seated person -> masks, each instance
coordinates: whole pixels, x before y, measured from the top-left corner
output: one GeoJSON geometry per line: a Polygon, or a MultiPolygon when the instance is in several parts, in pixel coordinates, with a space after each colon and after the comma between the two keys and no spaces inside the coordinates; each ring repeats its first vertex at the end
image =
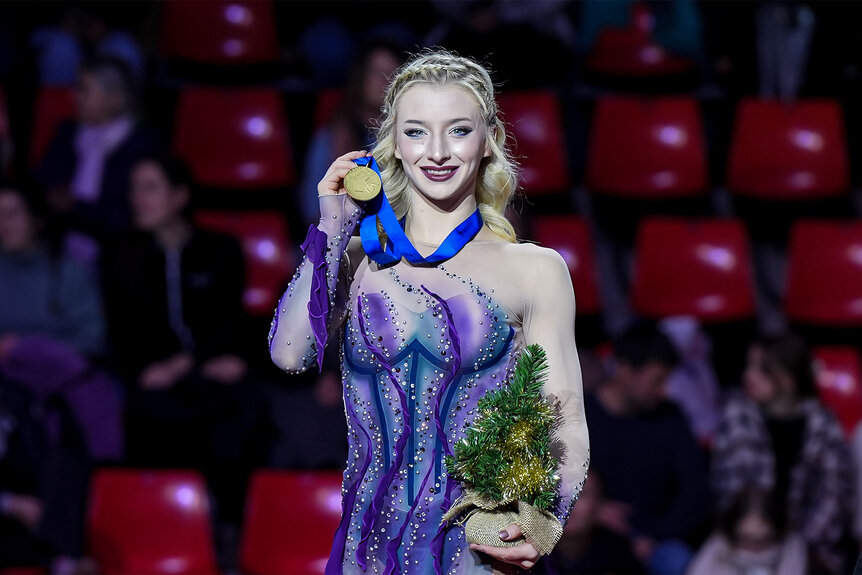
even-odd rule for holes
{"type": "Polygon", "coordinates": [[[718,531],[705,542],[692,562],[686,575],[733,575],[751,573],[762,575],[803,575],[807,572],[806,544],[798,534],[787,531],[785,511],[772,496],[757,490],[750,490],[741,493],[719,519],[718,531]]]}
{"type": "Polygon", "coordinates": [[[641,572],[658,573],[683,573],[692,554],[687,544],[695,529],[701,526],[708,513],[708,482],[706,461],[680,409],[666,399],[666,381],[677,361],[677,355],[670,341],[653,323],[642,323],[628,329],[614,345],[615,368],[609,379],[601,384],[597,391],[585,397],[585,408],[591,434],[591,470],[602,477],[604,498],[597,512],[597,523],[628,543],[625,548],[642,565],[641,572]]]}
{"type": "Polygon", "coordinates": [[[126,426],[129,463],[146,466],[196,467],[210,473],[212,482],[229,481],[242,467],[239,461],[246,456],[247,433],[256,416],[251,413],[246,361],[237,354],[243,309],[244,266],[240,247],[234,239],[197,228],[190,219],[192,192],[189,171],[177,158],[155,155],[140,159],[132,168],[130,200],[136,230],[105,252],[105,290],[114,360],[129,384],[126,426]]]}
{"type": "Polygon", "coordinates": [[[46,188],[48,201],[54,214],[75,233],[69,235],[67,248],[73,255],[89,262],[97,261],[98,243],[130,227],[128,199],[129,175],[132,166],[139,158],[153,150],[155,144],[153,134],[136,118],[133,81],[124,64],[118,60],[105,57],[85,64],[80,71],[77,89],[77,120],[60,124],[54,139],[34,174],[46,188]]]}
{"type": "Polygon", "coordinates": [[[789,527],[800,533],[808,547],[809,563],[815,573],[844,573],[848,571],[841,541],[849,527],[853,492],[851,455],[840,425],[832,414],[818,399],[810,354],[804,340],[793,333],[755,340],[749,348],[746,368],[743,377],[743,393],[730,399],[725,406],[713,447],[712,483],[719,507],[724,510],[740,492],[753,488],[773,492],[777,500],[787,508],[789,527]]]}
{"type": "Polygon", "coordinates": [[[99,292],[88,271],[74,261],[54,252],[44,237],[42,211],[30,186],[7,182],[0,185],[0,566],[28,563],[52,564],[52,569],[78,564],[83,548],[83,516],[87,485],[87,469],[93,461],[116,460],[121,457],[122,443],[120,396],[116,383],[92,363],[89,357],[100,356],[104,349],[104,326],[99,292]]]}

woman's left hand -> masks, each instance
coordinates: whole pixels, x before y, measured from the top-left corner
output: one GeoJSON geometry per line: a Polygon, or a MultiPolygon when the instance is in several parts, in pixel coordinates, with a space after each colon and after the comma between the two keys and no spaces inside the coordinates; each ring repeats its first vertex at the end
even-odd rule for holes
{"type": "MultiPolygon", "coordinates": [[[[532,568],[539,559],[540,555],[534,546],[526,541],[514,547],[500,547],[470,543],[470,549],[484,553],[501,561],[527,569],[532,568]]],[[[501,540],[506,541],[511,541],[522,537],[522,532],[520,528],[517,524],[512,524],[504,529],[505,537],[501,530],[501,540]]]]}

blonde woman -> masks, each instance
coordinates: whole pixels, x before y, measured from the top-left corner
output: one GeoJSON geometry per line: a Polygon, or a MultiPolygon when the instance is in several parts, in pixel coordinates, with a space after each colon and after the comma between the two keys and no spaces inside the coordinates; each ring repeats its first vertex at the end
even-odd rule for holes
{"type": "Polygon", "coordinates": [[[568,270],[559,253],[517,240],[504,212],[516,188],[516,173],[505,149],[506,133],[495,103],[493,83],[486,69],[474,62],[439,49],[416,55],[397,71],[387,91],[376,145],[371,154],[359,150],[336,158],[319,185],[321,218],[303,244],[304,258],[278,306],[269,335],[271,358],[286,372],[299,372],[320,361],[326,340],[337,332],[342,362],[342,381],[350,450],[344,477],[341,523],[334,540],[326,573],[486,573],[531,567],[553,548],[586,476],[589,452],[579,362],[574,337],[575,300],[568,270]],[[469,544],[459,523],[440,521],[462,489],[447,477],[443,460],[470,427],[477,401],[488,391],[504,385],[520,349],[537,342],[547,353],[549,371],[544,390],[560,399],[563,423],[555,436],[561,481],[549,524],[517,520],[498,534],[509,546],[469,544]],[[379,166],[386,200],[359,201],[346,194],[343,177],[358,163],[368,163],[370,155],[379,166]],[[352,236],[359,224],[361,237],[352,236]]]}

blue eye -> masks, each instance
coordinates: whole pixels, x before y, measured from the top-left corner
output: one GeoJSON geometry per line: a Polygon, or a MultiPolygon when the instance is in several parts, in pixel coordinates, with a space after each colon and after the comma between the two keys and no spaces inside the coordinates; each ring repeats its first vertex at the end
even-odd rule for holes
{"type": "Polygon", "coordinates": [[[409,137],[417,137],[423,135],[424,132],[421,129],[415,128],[411,129],[404,130],[404,134],[408,136],[409,137]]]}
{"type": "Polygon", "coordinates": [[[460,127],[453,128],[452,133],[458,136],[465,136],[469,134],[473,131],[470,127],[460,126],[460,127]]]}

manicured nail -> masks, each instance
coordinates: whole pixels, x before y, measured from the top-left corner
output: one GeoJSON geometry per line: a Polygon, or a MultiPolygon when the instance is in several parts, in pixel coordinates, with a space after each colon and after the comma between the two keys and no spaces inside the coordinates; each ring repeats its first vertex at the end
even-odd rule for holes
{"type": "Polygon", "coordinates": [[[509,535],[508,531],[504,529],[499,532],[499,536],[501,540],[504,540],[508,538],[510,536],[509,535]]]}

